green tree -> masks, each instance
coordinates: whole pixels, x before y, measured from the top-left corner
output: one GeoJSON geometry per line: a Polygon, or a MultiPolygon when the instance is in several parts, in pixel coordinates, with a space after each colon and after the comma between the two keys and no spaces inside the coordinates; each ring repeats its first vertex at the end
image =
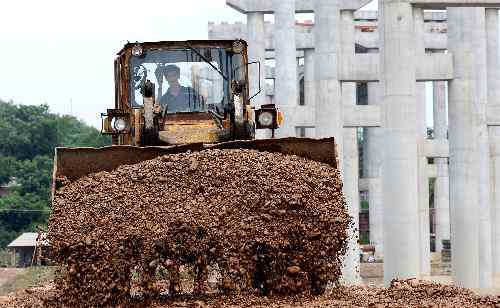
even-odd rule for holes
{"type": "Polygon", "coordinates": [[[19,160],[30,159],[38,155],[48,155],[58,143],[57,136],[56,115],[48,113],[48,105],[32,106],[16,105],[12,103],[0,103],[0,154],[4,156],[12,156],[19,160]]]}
{"type": "Polygon", "coordinates": [[[0,154],[0,185],[4,185],[9,183],[10,179],[14,176],[14,173],[17,168],[17,161],[14,157],[8,156],[1,156],[0,154]]]}
{"type": "Polygon", "coordinates": [[[55,146],[78,147],[100,147],[111,144],[109,136],[102,136],[98,130],[71,116],[61,116],[51,113],[47,105],[32,106],[28,105],[17,105],[11,102],[7,103],[0,101],[0,185],[4,185],[14,179],[16,184],[9,195],[0,199],[0,248],[7,244],[22,231],[35,231],[37,225],[46,225],[50,210],[50,195],[54,150],[55,146]]]}

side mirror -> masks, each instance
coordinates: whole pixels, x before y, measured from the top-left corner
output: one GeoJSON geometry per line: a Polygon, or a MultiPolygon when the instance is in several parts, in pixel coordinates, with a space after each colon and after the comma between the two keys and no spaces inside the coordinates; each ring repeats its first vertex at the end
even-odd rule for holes
{"type": "MultiPolygon", "coordinates": [[[[249,71],[248,68],[249,65],[253,65],[257,64],[258,66],[258,77],[259,75],[258,82],[258,91],[254,94],[250,96],[249,100],[251,100],[256,96],[262,92],[261,83],[261,77],[260,79],[261,73],[261,65],[260,61],[253,61],[255,62],[248,63],[247,66],[247,71],[249,71]]],[[[248,81],[251,82],[252,82],[252,80],[248,81]]]]}
{"type": "Polygon", "coordinates": [[[248,63],[247,63],[237,67],[233,70],[233,77],[234,75],[237,81],[238,79],[238,84],[242,85],[244,84],[243,80],[245,80],[244,72],[242,70],[243,66],[247,68],[247,73],[249,70],[249,66],[257,64],[258,66],[258,77],[259,75],[258,82],[258,91],[252,95],[250,96],[249,100],[251,100],[260,93],[262,92],[261,83],[261,77],[260,79],[261,73],[261,65],[260,61],[256,61],[248,63]]]}

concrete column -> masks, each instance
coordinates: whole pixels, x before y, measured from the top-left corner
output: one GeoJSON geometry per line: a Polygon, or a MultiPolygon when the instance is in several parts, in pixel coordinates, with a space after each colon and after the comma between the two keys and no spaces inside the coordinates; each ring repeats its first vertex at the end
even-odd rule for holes
{"type": "MultiPolygon", "coordinates": [[[[430,253],[429,198],[429,191],[428,168],[426,153],[418,152],[418,192],[419,214],[420,272],[424,276],[430,276],[430,253]]],[[[416,89],[417,123],[417,138],[419,144],[422,146],[427,138],[426,113],[426,95],[425,82],[416,82],[416,89]]],[[[415,37],[415,56],[425,55],[424,36],[424,18],[423,9],[419,8],[414,8],[413,13],[415,37]]],[[[424,148],[420,146],[419,149],[424,148]]]]}
{"type": "MultiPolygon", "coordinates": [[[[490,165],[491,193],[492,215],[492,249],[493,273],[500,274],[500,126],[493,127],[489,127],[490,151],[490,165]]],[[[488,104],[497,104],[500,97],[500,65],[499,26],[498,9],[486,9],[487,50],[488,96],[488,104]]]]}
{"type": "MultiPolygon", "coordinates": [[[[343,282],[350,285],[355,284],[359,284],[361,281],[359,270],[359,255],[360,251],[359,242],[359,205],[360,201],[359,196],[359,158],[357,136],[357,128],[344,128],[343,133],[343,144],[344,148],[343,157],[344,160],[343,165],[343,188],[349,213],[353,220],[353,224],[349,231],[349,240],[348,249],[345,258],[342,278],[343,282]]],[[[349,105],[356,105],[356,83],[342,83],[342,99],[344,104],[349,105]]]]}
{"type": "Polygon", "coordinates": [[[416,80],[416,65],[415,60],[413,10],[412,5],[398,0],[384,0],[379,2],[379,12],[382,11],[384,18],[380,19],[379,25],[381,36],[381,79],[383,83],[383,106],[385,115],[384,142],[381,147],[384,152],[382,171],[383,178],[382,185],[384,200],[384,238],[384,283],[387,287],[393,278],[402,278],[419,277],[419,231],[418,192],[417,131],[417,112],[415,92],[416,80]]]}
{"type": "MultiPolygon", "coordinates": [[[[350,235],[348,249],[345,258],[343,273],[343,281],[347,284],[359,284],[361,281],[359,269],[359,253],[360,253],[359,240],[359,158],[357,136],[357,128],[343,128],[343,142],[344,150],[343,154],[344,186],[343,188],[350,216],[352,217],[354,223],[349,231],[350,235]]],[[[352,11],[341,11],[341,55],[344,57],[355,54],[354,16],[352,11]]],[[[341,86],[342,105],[356,105],[356,92],[357,88],[355,82],[343,82],[341,86]]]]}
{"type": "MultiPolygon", "coordinates": [[[[434,190],[435,228],[435,232],[436,252],[440,253],[442,250],[442,240],[450,240],[449,188],[448,165],[448,158],[435,158],[434,160],[437,170],[437,176],[435,180],[434,190]]],[[[434,128],[434,135],[435,139],[447,139],[447,124],[446,93],[446,81],[438,81],[433,83],[433,106],[434,128]]]]}
{"type": "Polygon", "coordinates": [[[304,88],[305,104],[308,106],[315,106],[315,97],[314,74],[314,49],[304,49],[304,88]]]}
{"type": "MultiPolygon", "coordinates": [[[[478,128],[479,156],[479,201],[480,211],[479,234],[479,252],[480,288],[491,288],[493,284],[492,236],[491,213],[492,215],[491,204],[490,160],[489,136],[488,132],[487,119],[488,88],[487,83],[487,55],[485,15],[486,13],[484,8],[479,8],[478,13],[483,15],[483,28],[479,35],[476,47],[478,54],[476,59],[478,68],[478,77],[476,80],[480,81],[479,90],[480,88],[480,94],[476,111],[478,113],[477,117],[479,120],[477,123],[478,128]]],[[[499,99],[495,96],[494,101],[499,99]]]]}
{"type": "MultiPolygon", "coordinates": [[[[250,96],[259,91],[259,81],[260,79],[261,93],[253,98],[252,105],[258,108],[263,104],[265,104],[265,32],[264,13],[258,12],[249,12],[247,15],[247,32],[248,52],[249,62],[260,61],[261,69],[260,76],[259,73],[258,65],[254,64],[249,67],[250,91],[250,96]]],[[[256,139],[262,139],[269,138],[271,133],[267,130],[256,130],[256,139]]]]}
{"type": "MultiPolygon", "coordinates": [[[[376,259],[383,259],[383,204],[381,180],[382,148],[383,138],[382,128],[376,127],[365,128],[367,131],[366,149],[365,153],[366,161],[366,177],[368,180],[368,193],[370,233],[370,242],[375,248],[375,255],[376,259]]],[[[380,105],[380,100],[379,91],[380,84],[375,82],[368,82],[368,105],[380,105]]]]}
{"type": "Polygon", "coordinates": [[[285,119],[283,125],[278,129],[276,133],[278,137],[296,137],[293,115],[297,105],[298,92],[297,85],[297,72],[296,51],[295,28],[295,0],[272,0],[275,19],[274,41],[275,45],[275,97],[274,99],[279,108],[283,111],[285,119]]]}
{"type": "Polygon", "coordinates": [[[449,101],[450,189],[452,265],[454,282],[461,287],[474,288],[487,287],[491,282],[491,226],[488,221],[487,210],[491,204],[484,204],[490,196],[486,196],[484,190],[489,191],[489,175],[485,178],[485,165],[481,161],[489,158],[484,157],[485,112],[487,97],[487,84],[483,81],[487,79],[486,64],[485,14],[484,8],[448,8],[448,25],[449,49],[454,55],[455,78],[449,82],[449,101]]]}
{"type": "Polygon", "coordinates": [[[314,35],[316,43],[314,65],[316,99],[315,103],[316,131],[316,138],[329,137],[335,137],[341,170],[343,172],[342,160],[343,146],[342,135],[343,123],[341,93],[341,88],[338,76],[338,56],[340,41],[340,15],[338,0],[317,0],[315,3],[315,18],[314,35]]]}

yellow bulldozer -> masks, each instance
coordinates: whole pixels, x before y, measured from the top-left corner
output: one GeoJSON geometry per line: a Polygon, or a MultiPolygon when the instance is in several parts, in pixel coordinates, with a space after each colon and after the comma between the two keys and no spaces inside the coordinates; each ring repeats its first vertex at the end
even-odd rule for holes
{"type": "Polygon", "coordinates": [[[113,146],[101,148],[56,148],[53,179],[53,191],[59,187],[58,180],[65,179],[72,181],[91,173],[113,170],[121,165],[136,163],[163,155],[214,148],[221,149],[248,149],[297,155],[337,167],[336,151],[333,138],[321,139],[291,138],[255,140],[255,130],[261,129],[276,131],[285,119],[274,104],[261,105],[257,110],[251,104],[251,99],[261,92],[263,86],[256,80],[255,93],[250,93],[249,67],[254,66],[260,73],[261,63],[248,61],[246,41],[240,40],[196,41],[128,42],[118,54],[114,63],[115,97],[114,108],[102,114],[102,134],[111,135],[113,146]]]}
{"type": "Polygon", "coordinates": [[[248,77],[250,65],[260,73],[261,64],[257,62],[248,63],[247,44],[244,40],[220,40],[215,41],[176,41],[129,43],[120,51],[114,63],[115,93],[115,107],[102,114],[102,133],[112,137],[112,146],[100,148],[56,148],[53,176],[52,196],[56,195],[60,188],[87,175],[104,171],[111,171],[121,166],[135,164],[165,155],[201,151],[207,149],[244,149],[298,156],[337,167],[337,157],[334,139],[274,138],[274,132],[284,122],[284,117],[273,103],[255,107],[251,105],[251,99],[263,90],[258,80],[251,88],[248,77]],[[272,131],[272,138],[260,140],[255,139],[255,132],[260,129],[272,131]],[[255,93],[249,93],[255,87],[255,93]]]}

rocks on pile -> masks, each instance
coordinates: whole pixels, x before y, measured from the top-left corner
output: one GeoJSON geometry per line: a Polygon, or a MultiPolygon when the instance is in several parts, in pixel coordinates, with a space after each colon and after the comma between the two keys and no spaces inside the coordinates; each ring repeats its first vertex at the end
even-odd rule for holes
{"type": "Polygon", "coordinates": [[[208,267],[218,268],[217,290],[230,292],[293,293],[304,291],[323,293],[328,282],[336,282],[340,276],[342,259],[346,248],[348,227],[351,221],[345,206],[339,172],[331,166],[295,156],[249,150],[207,150],[199,152],[168,155],[133,165],[122,166],[111,172],[102,172],[89,175],[71,183],[67,182],[55,193],[52,215],[49,222],[49,237],[52,247],[52,259],[64,268],[56,282],[63,304],[113,305],[130,300],[133,276],[139,285],[144,298],[155,298],[159,292],[155,286],[159,267],[168,273],[168,294],[172,296],[180,292],[179,276],[181,268],[192,267],[194,279],[194,293],[207,293],[208,267]]]}
{"type": "Polygon", "coordinates": [[[352,306],[375,308],[396,307],[424,307],[428,308],[469,307],[481,307],[500,308],[500,298],[496,298],[489,296],[479,296],[469,289],[462,288],[426,281],[422,281],[415,279],[408,279],[406,280],[393,280],[389,288],[385,289],[376,288],[354,287],[339,287],[336,291],[331,293],[329,297],[333,299],[347,302],[352,306]]]}
{"type": "MultiPolygon", "coordinates": [[[[500,308],[500,298],[477,296],[470,290],[423,281],[418,281],[413,280],[395,280],[388,289],[360,287],[338,287],[320,296],[315,297],[305,294],[286,296],[273,296],[267,297],[252,295],[244,295],[240,294],[228,295],[219,294],[200,298],[174,298],[167,301],[158,301],[151,303],[151,307],[199,307],[232,307],[315,307],[320,308],[325,307],[338,307],[349,308],[353,307],[374,308],[396,307],[421,308],[462,308],[467,307],[500,308]]],[[[36,290],[28,293],[24,292],[19,294],[4,305],[0,302],[0,307],[44,307],[43,302],[47,295],[47,291],[36,290]]],[[[49,294],[57,291],[48,291],[49,294]]],[[[124,305],[118,307],[126,307],[124,305]]]]}

